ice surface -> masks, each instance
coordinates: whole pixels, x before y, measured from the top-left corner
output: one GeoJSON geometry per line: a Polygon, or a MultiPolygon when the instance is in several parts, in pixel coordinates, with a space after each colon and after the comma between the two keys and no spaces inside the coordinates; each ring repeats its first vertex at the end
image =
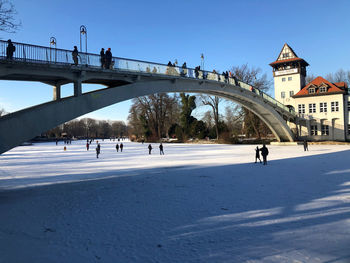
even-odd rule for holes
{"type": "Polygon", "coordinates": [[[269,146],[268,166],[254,163],[256,145],[222,145],[164,144],[165,156],[159,156],[158,144],[153,144],[152,155],[148,155],[147,144],[124,142],[123,153],[115,151],[115,142],[101,141],[101,158],[96,159],[95,144],[86,152],[85,141],[74,142],[63,151],[64,144],[46,143],[18,147],[0,156],[0,262],[188,262],[350,262],[350,147],[346,145],[309,145],[309,152],[304,152],[302,146],[269,146]]]}

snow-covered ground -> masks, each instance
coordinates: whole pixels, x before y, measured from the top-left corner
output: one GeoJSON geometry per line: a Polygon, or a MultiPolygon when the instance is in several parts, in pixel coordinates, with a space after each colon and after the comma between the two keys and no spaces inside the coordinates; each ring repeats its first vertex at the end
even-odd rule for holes
{"type": "Polygon", "coordinates": [[[124,142],[124,152],[115,152],[115,142],[105,141],[101,144],[101,158],[96,159],[94,146],[87,152],[84,141],[74,142],[63,151],[64,144],[46,143],[18,147],[0,156],[0,263],[19,262],[51,263],[74,262],[232,262],[350,262],[350,145],[309,145],[309,152],[304,152],[302,146],[269,146],[268,166],[253,163],[255,154],[254,145],[208,145],[164,144],[165,156],[159,156],[158,144],[153,144],[154,149],[152,155],[148,155],[147,144],[124,142]]]}

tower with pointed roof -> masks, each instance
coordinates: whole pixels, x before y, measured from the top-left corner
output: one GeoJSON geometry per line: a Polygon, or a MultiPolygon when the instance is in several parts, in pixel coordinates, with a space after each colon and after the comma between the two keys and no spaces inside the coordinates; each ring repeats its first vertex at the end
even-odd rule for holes
{"type": "Polygon", "coordinates": [[[303,59],[298,57],[294,51],[289,45],[285,43],[276,61],[269,64],[273,69],[274,82],[275,94],[275,99],[288,106],[295,108],[295,104],[294,100],[292,96],[300,91],[305,85],[306,72],[306,68],[309,64],[303,59]]]}

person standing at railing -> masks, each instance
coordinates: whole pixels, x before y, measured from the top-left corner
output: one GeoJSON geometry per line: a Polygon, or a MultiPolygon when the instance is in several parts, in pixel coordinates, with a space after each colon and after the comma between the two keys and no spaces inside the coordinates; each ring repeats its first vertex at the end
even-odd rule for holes
{"type": "Polygon", "coordinates": [[[74,50],[72,52],[72,56],[74,63],[75,67],[76,66],[78,65],[78,51],[77,46],[74,46],[74,50]]]}
{"type": "Polygon", "coordinates": [[[14,53],[16,48],[15,47],[12,42],[10,38],[7,42],[8,42],[8,45],[6,49],[6,55],[7,59],[8,59],[12,60],[13,58],[13,53],[14,53]]]}
{"type": "Polygon", "coordinates": [[[102,68],[104,68],[105,62],[105,53],[104,48],[101,48],[100,55],[101,59],[100,57],[101,67],[102,68]]]}
{"type": "Polygon", "coordinates": [[[112,60],[112,57],[111,48],[108,48],[108,49],[105,54],[105,67],[106,69],[110,69],[111,64],[112,60]]]}

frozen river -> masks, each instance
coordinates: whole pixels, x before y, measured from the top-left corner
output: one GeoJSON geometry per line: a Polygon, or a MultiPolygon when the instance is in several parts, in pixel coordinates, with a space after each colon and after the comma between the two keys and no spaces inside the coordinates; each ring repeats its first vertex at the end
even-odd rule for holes
{"type": "Polygon", "coordinates": [[[64,144],[46,143],[18,147],[0,156],[0,262],[186,262],[350,262],[350,145],[309,145],[309,152],[304,152],[302,146],[269,146],[268,166],[254,163],[255,145],[222,145],[164,144],[164,156],[159,155],[158,144],[153,144],[152,156],[148,154],[147,144],[124,142],[123,153],[115,151],[115,142],[105,140],[101,145],[101,157],[96,160],[95,143],[87,152],[84,141],[73,142],[64,152],[64,144]]]}

